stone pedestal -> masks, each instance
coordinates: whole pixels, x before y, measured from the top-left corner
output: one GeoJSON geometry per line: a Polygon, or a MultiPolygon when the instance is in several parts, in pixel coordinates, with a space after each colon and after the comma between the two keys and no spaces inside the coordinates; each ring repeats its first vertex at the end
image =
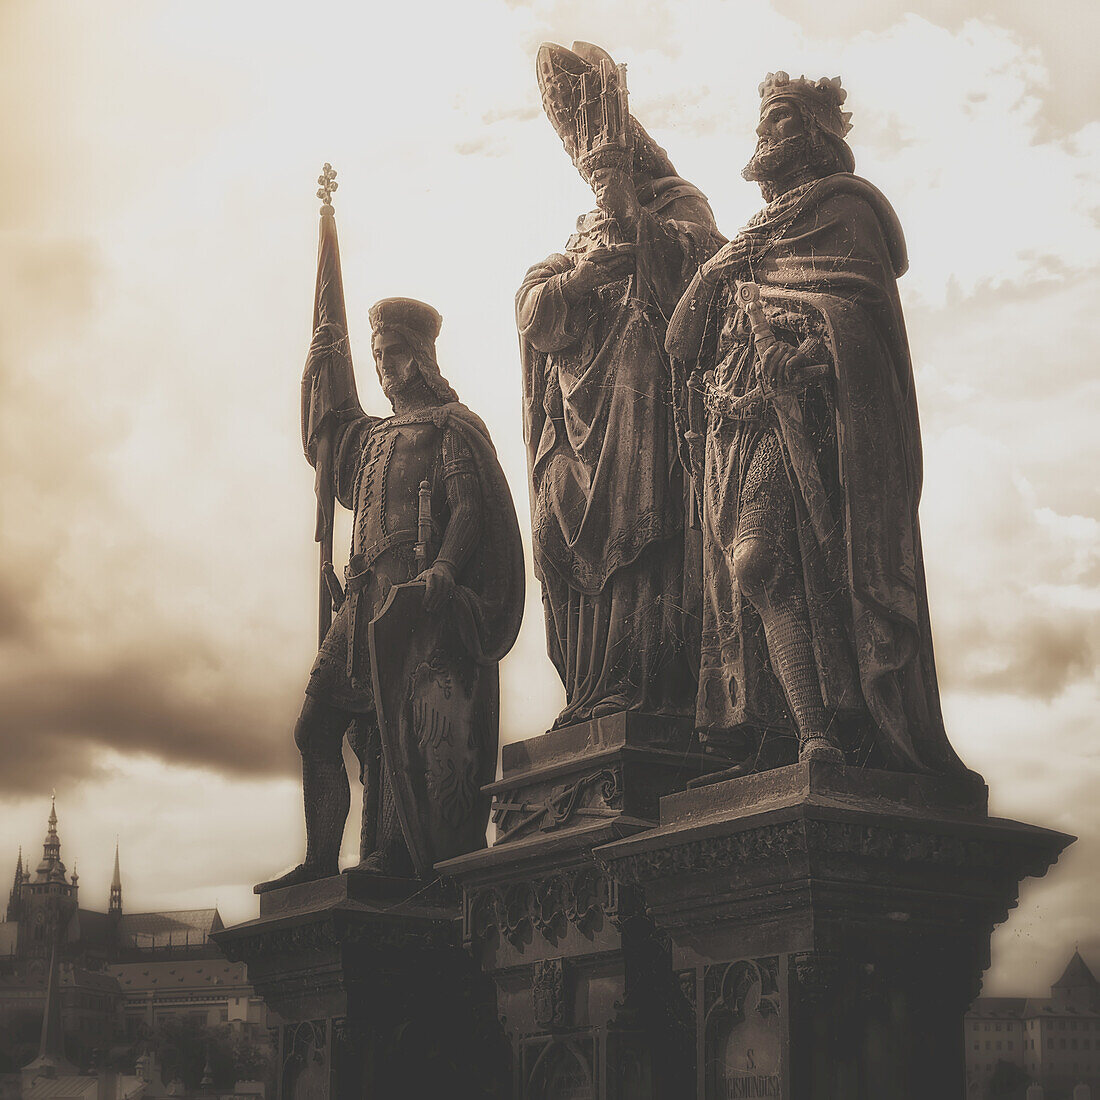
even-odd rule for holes
{"type": "Polygon", "coordinates": [[[460,945],[460,896],[437,882],[431,885],[352,872],[311,883],[262,893],[260,918],[222,931],[214,936],[228,958],[247,963],[250,982],[283,1022],[279,1026],[278,1100],[413,1096],[498,1097],[507,1095],[507,1046],[496,1020],[493,988],[460,945]]]}
{"type": "Polygon", "coordinates": [[[978,780],[940,780],[819,763],[796,765],[666,796],[661,802],[659,827],[600,846],[594,853],[597,865],[626,889],[643,890],[648,918],[671,939],[674,976],[687,997],[697,1057],[694,1090],[675,1094],[700,1098],[779,1097],[791,1100],[962,1100],[964,1089],[963,1015],[976,994],[989,959],[989,934],[1015,904],[1021,879],[1044,874],[1073,837],[987,816],[984,785],[978,780]]]}
{"type": "Polygon", "coordinates": [[[697,748],[690,721],[622,713],[504,747],[502,779],[491,787],[498,841],[491,849],[447,861],[436,868],[461,886],[463,942],[498,989],[498,1011],[511,1042],[514,1097],[532,1100],[637,1100],[689,1096],[694,1078],[695,1041],[687,1005],[674,979],[668,941],[646,915],[638,890],[621,884],[592,858],[593,849],[651,829],[657,822],[660,798],[700,774],[706,763],[697,748]]]}

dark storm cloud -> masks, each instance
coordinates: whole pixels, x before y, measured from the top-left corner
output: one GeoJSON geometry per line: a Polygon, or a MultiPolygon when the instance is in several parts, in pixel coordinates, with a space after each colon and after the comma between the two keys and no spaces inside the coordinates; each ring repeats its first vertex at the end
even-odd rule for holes
{"type": "Polygon", "coordinates": [[[25,606],[12,589],[5,582],[0,582],[0,642],[23,637],[29,632],[30,626],[25,606]]]}
{"type": "Polygon", "coordinates": [[[1094,673],[1097,656],[1095,638],[1091,636],[1088,622],[1072,621],[1039,621],[1031,623],[1012,637],[1010,655],[1005,667],[997,671],[976,675],[973,680],[976,687],[1050,700],[1072,683],[1094,673]]]}
{"type": "Polygon", "coordinates": [[[21,795],[46,791],[67,781],[85,781],[96,773],[101,750],[110,749],[127,754],[153,755],[165,762],[207,768],[231,775],[255,777],[293,774],[295,755],[287,727],[288,700],[239,697],[191,691],[175,681],[191,656],[164,650],[158,654],[88,669],[38,667],[23,676],[0,683],[0,792],[21,795]]]}
{"type": "Polygon", "coordinates": [[[1060,617],[1034,616],[1013,620],[1011,625],[972,621],[966,628],[951,635],[940,648],[941,656],[951,655],[951,659],[938,661],[939,675],[944,687],[950,690],[982,693],[991,691],[1049,702],[1074,684],[1094,677],[1100,649],[1099,628],[1095,616],[1066,612],[1060,617]]]}
{"type": "Polygon", "coordinates": [[[79,238],[59,238],[33,249],[28,242],[8,242],[0,261],[0,511],[5,517],[0,539],[0,796],[45,793],[55,786],[92,782],[103,775],[104,749],[239,776],[278,776],[293,771],[292,696],[265,688],[254,663],[233,655],[233,638],[216,638],[193,623],[186,596],[173,602],[158,598],[166,576],[174,577],[172,548],[152,539],[123,492],[127,471],[113,453],[137,417],[124,409],[126,385],[103,386],[96,363],[75,353],[86,343],[97,297],[106,279],[94,247],[79,238]],[[236,674],[221,664],[237,659],[236,674]]]}

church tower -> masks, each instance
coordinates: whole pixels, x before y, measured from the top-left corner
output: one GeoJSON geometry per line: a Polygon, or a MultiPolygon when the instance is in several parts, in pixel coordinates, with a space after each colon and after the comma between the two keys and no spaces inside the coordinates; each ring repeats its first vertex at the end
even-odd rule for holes
{"type": "Polygon", "coordinates": [[[47,833],[43,845],[43,857],[30,881],[25,878],[21,893],[21,909],[18,939],[18,954],[39,962],[33,969],[44,980],[46,976],[46,966],[54,946],[63,942],[70,921],[77,908],[77,882],[66,880],[66,868],[60,857],[61,844],[57,829],[56,804],[52,801],[47,833]]]}
{"type": "Polygon", "coordinates": [[[118,918],[122,913],[122,887],[120,874],[119,851],[118,841],[116,839],[116,847],[113,876],[110,888],[109,906],[108,912],[118,918]]]}

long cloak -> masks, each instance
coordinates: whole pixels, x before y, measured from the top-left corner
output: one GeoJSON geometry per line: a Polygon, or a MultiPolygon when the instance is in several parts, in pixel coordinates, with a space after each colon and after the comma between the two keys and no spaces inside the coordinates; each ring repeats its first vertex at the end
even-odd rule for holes
{"type": "MultiPolygon", "coordinates": [[[[706,310],[702,362],[694,362],[673,328],[668,344],[687,374],[723,359],[746,330],[745,322],[730,324],[733,280],[755,280],[778,335],[796,340],[804,332],[796,317],[808,318],[833,365],[832,381],[806,389],[799,401],[817,459],[808,467],[783,443],[785,467],[793,491],[814,644],[826,706],[842,714],[864,707],[871,720],[869,762],[904,770],[945,773],[963,769],[944,732],[934,661],[918,517],[923,460],[911,362],[896,280],[908,267],[902,229],[888,201],[868,181],[839,172],[772,203],[728,247],[742,261],[709,292],[697,280],[684,297],[690,311],[706,310]],[[824,510],[813,483],[827,487],[824,510]]],[[[701,727],[732,729],[768,725],[774,714],[775,681],[763,671],[762,638],[730,574],[731,525],[754,424],[723,424],[716,431],[712,419],[705,473],[712,514],[703,518],[711,543],[704,553],[704,663],[697,718],[701,727]],[[725,468],[714,446],[716,434],[724,434],[725,468]]],[[[742,371],[740,385],[743,393],[755,372],[742,371]]],[[[678,391],[681,405],[693,399],[682,384],[678,391]]]]}

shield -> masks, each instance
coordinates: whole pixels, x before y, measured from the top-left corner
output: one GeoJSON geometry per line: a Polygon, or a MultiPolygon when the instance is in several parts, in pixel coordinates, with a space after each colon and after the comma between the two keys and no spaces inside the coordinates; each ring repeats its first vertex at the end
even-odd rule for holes
{"type": "Polygon", "coordinates": [[[498,676],[496,663],[479,664],[465,653],[453,621],[453,604],[462,597],[460,591],[444,608],[428,614],[423,607],[425,584],[416,581],[394,586],[368,630],[374,693],[385,767],[409,853],[420,878],[432,878],[434,863],[484,846],[490,800],[479,789],[493,778],[496,762],[498,723],[498,676]]]}

